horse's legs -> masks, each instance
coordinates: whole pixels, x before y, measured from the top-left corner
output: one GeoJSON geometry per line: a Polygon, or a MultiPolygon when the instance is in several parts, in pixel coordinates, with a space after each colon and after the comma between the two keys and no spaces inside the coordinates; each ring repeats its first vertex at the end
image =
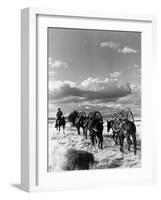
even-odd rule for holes
{"type": "Polygon", "coordinates": [[[95,142],[97,145],[97,139],[95,135],[94,140],[95,138],[95,142]]]}
{"type": "Polygon", "coordinates": [[[115,136],[116,144],[117,146],[119,142],[119,137],[117,132],[115,136]]]}
{"type": "Polygon", "coordinates": [[[83,128],[83,134],[85,138],[86,140],[87,138],[87,128],[83,128]]]}
{"type": "Polygon", "coordinates": [[[100,136],[99,141],[99,146],[103,151],[103,138],[104,137],[100,136]]]}
{"type": "Polygon", "coordinates": [[[99,139],[98,137],[98,147],[100,150],[101,146],[100,137],[99,139]]]}
{"type": "Polygon", "coordinates": [[[93,134],[90,134],[90,137],[92,145],[94,146],[95,142],[95,138],[93,134]]]}
{"type": "Polygon", "coordinates": [[[101,141],[101,148],[103,151],[103,143],[101,141]]]}
{"type": "Polygon", "coordinates": [[[129,153],[130,151],[130,149],[132,142],[129,134],[127,138],[128,148],[129,153]]]}
{"type": "Polygon", "coordinates": [[[134,153],[136,156],[137,146],[136,133],[137,132],[133,132],[131,135],[133,140],[134,148],[134,153]]]}
{"type": "Polygon", "coordinates": [[[121,136],[119,136],[120,144],[120,150],[123,154],[123,146],[124,142],[124,138],[121,134],[121,136]]]}
{"type": "Polygon", "coordinates": [[[103,151],[103,135],[101,135],[101,148],[103,151]]]}
{"type": "Polygon", "coordinates": [[[113,134],[112,137],[115,144],[116,144],[115,139],[115,132],[113,130],[113,134]]]}
{"type": "Polygon", "coordinates": [[[97,144],[97,140],[94,134],[92,137],[93,143],[93,147],[95,144],[96,142],[97,144]]]}
{"type": "Polygon", "coordinates": [[[87,140],[87,128],[85,128],[85,137],[87,140]]]}
{"type": "Polygon", "coordinates": [[[112,138],[113,138],[115,145],[119,144],[118,143],[118,136],[116,132],[113,132],[112,138]]]}
{"type": "Polygon", "coordinates": [[[80,134],[80,127],[78,126],[76,126],[78,134],[79,136],[80,134]]]}

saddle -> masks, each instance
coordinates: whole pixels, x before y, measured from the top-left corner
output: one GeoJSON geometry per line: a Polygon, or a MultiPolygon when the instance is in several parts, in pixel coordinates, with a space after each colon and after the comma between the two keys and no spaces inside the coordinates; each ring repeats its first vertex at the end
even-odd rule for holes
{"type": "Polygon", "coordinates": [[[76,118],[75,121],[75,125],[77,125],[80,121],[82,119],[86,119],[86,113],[84,112],[80,112],[76,118]]]}
{"type": "Polygon", "coordinates": [[[91,128],[96,132],[100,131],[98,130],[94,127],[93,126],[93,122],[95,121],[99,121],[99,123],[103,123],[103,118],[100,112],[99,111],[96,111],[89,113],[88,118],[88,128],[91,128]]]}
{"type": "Polygon", "coordinates": [[[130,108],[123,108],[121,111],[113,113],[112,117],[113,121],[113,123],[112,128],[114,132],[119,132],[122,128],[123,124],[128,120],[134,122],[134,119],[132,111],[131,112],[130,108]]]}

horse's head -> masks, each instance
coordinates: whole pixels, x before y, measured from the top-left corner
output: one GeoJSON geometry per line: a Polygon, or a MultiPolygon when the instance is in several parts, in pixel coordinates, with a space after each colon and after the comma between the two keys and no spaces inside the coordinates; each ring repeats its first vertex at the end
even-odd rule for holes
{"type": "Polygon", "coordinates": [[[108,121],[107,119],[107,132],[109,132],[112,127],[113,121],[113,120],[108,121]]]}

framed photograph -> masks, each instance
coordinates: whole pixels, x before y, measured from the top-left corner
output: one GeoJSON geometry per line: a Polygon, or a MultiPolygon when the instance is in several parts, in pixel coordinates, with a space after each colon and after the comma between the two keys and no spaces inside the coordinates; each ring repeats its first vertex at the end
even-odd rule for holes
{"type": "Polygon", "coordinates": [[[127,184],[151,184],[156,182],[155,155],[155,127],[149,124],[155,124],[152,97],[148,92],[153,90],[151,74],[155,72],[155,52],[156,38],[155,34],[156,21],[154,16],[147,16],[99,13],[61,11],[49,9],[27,8],[22,10],[21,23],[21,40],[22,48],[21,63],[22,67],[21,74],[21,120],[21,184],[23,189],[30,192],[35,191],[47,191],[69,189],[105,187],[109,186],[127,184]]]}

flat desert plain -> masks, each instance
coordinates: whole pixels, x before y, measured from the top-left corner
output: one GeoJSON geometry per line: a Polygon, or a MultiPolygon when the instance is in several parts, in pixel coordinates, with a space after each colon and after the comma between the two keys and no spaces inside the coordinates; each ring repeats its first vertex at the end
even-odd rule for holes
{"type": "Polygon", "coordinates": [[[48,171],[51,172],[62,171],[61,165],[63,161],[63,157],[68,148],[73,148],[79,150],[83,150],[89,152],[93,154],[97,163],[94,167],[94,169],[98,169],[119,168],[132,168],[141,167],[141,120],[136,120],[135,123],[137,131],[136,130],[137,140],[137,153],[138,154],[134,155],[133,150],[133,145],[131,146],[131,150],[130,154],[127,150],[127,143],[125,139],[124,146],[124,153],[121,153],[119,149],[119,145],[115,145],[112,136],[112,129],[108,134],[107,129],[107,124],[105,120],[104,123],[103,138],[104,138],[103,145],[103,150],[98,149],[97,145],[92,146],[90,141],[89,134],[87,139],[84,138],[81,129],[81,133],[79,136],[74,126],[73,128],[69,122],[66,123],[66,127],[64,132],[64,134],[62,128],[60,132],[58,132],[55,127],[55,120],[50,120],[48,123],[48,156],[49,160],[48,167],[48,171]]]}

